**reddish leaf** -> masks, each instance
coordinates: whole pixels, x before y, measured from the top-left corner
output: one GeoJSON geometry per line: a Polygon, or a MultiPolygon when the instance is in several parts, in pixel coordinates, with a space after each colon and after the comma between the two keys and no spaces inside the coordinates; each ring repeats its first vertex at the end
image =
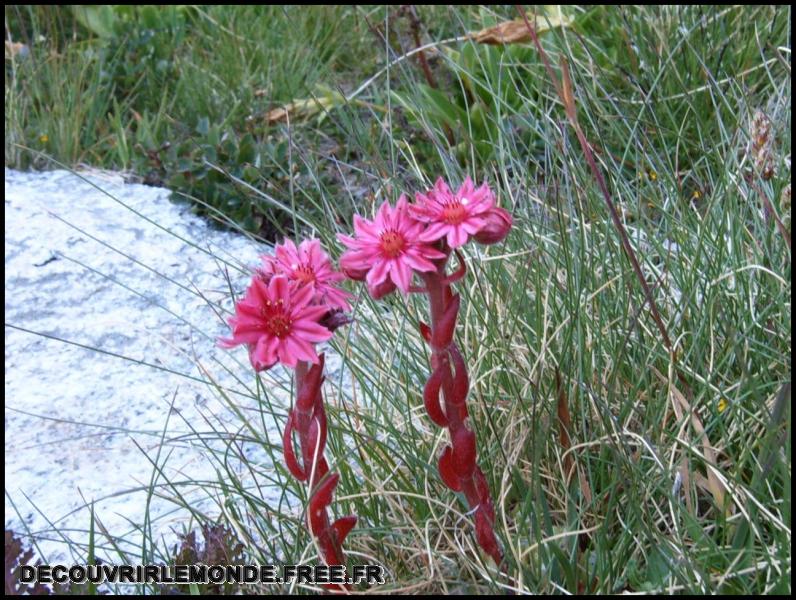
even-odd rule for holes
{"type": "Polygon", "coordinates": [[[323,380],[323,371],[325,359],[324,354],[320,354],[318,364],[312,366],[301,383],[297,398],[296,405],[297,410],[303,415],[311,414],[311,410],[323,380]]]}
{"type": "Polygon", "coordinates": [[[451,371],[449,367],[450,363],[448,356],[446,354],[444,358],[441,362],[444,364],[442,387],[444,397],[447,401],[446,406],[446,410],[449,403],[459,416],[459,420],[463,421],[467,414],[466,404],[462,403],[456,404],[454,396],[454,383],[451,371]]]}
{"type": "Polygon", "coordinates": [[[421,334],[424,339],[427,343],[430,343],[432,339],[432,332],[430,327],[424,322],[420,322],[419,326],[421,334]]]}
{"type": "Polygon", "coordinates": [[[332,529],[325,529],[317,534],[318,544],[322,552],[324,561],[329,565],[338,564],[342,564],[344,561],[341,555],[341,549],[335,542],[332,536],[332,529]]]}
{"type": "MultiPolygon", "coordinates": [[[[314,486],[316,482],[322,480],[329,472],[329,468],[325,458],[324,457],[320,457],[318,462],[315,467],[314,478],[312,483],[311,481],[310,487],[314,486]]],[[[308,472],[308,478],[310,473],[308,472]]]]}
{"type": "Polygon", "coordinates": [[[454,369],[454,377],[452,393],[452,399],[454,404],[464,410],[464,415],[459,415],[462,420],[466,417],[466,399],[469,389],[469,380],[465,362],[461,353],[454,343],[450,348],[450,352],[454,369]]]}
{"type": "Polygon", "coordinates": [[[390,294],[395,291],[397,287],[390,278],[389,278],[380,284],[379,284],[374,287],[369,286],[368,290],[371,295],[373,299],[378,300],[385,296],[390,294]]]}
{"type": "Polygon", "coordinates": [[[466,274],[467,269],[465,263],[464,258],[460,250],[456,249],[455,252],[459,262],[459,267],[457,271],[447,276],[443,281],[445,284],[449,285],[458,281],[463,278],[466,274]]]}
{"type": "Polygon", "coordinates": [[[476,538],[479,544],[484,550],[488,554],[492,557],[496,564],[500,564],[502,560],[502,554],[494,532],[492,523],[485,512],[480,507],[475,514],[475,520],[476,538]]]}
{"type": "Polygon", "coordinates": [[[308,442],[305,457],[305,466],[314,462],[323,456],[327,437],[327,431],[325,415],[322,413],[320,417],[316,414],[310,423],[307,436],[308,442]]]}
{"type": "Polygon", "coordinates": [[[338,543],[342,545],[348,535],[357,522],[357,517],[353,515],[350,515],[336,520],[332,526],[333,529],[336,534],[338,543]]]}
{"type": "Polygon", "coordinates": [[[476,438],[474,433],[462,425],[453,435],[453,466],[456,473],[460,479],[469,479],[473,474],[476,464],[476,438]]]}
{"type": "Polygon", "coordinates": [[[459,478],[454,469],[452,455],[452,448],[447,445],[440,456],[438,464],[440,474],[443,481],[447,487],[456,492],[460,492],[462,488],[459,478]]]}
{"type": "Polygon", "coordinates": [[[319,387],[316,394],[315,401],[315,409],[316,413],[320,412],[324,414],[325,419],[325,413],[323,397],[321,388],[319,387]]]}
{"type": "Polygon", "coordinates": [[[479,498],[479,502],[482,508],[486,511],[490,521],[494,522],[495,517],[494,508],[489,489],[485,476],[479,467],[476,467],[474,477],[476,488],[479,498]]]}
{"type": "Polygon", "coordinates": [[[317,506],[319,505],[324,508],[330,504],[334,490],[340,479],[340,475],[336,473],[326,479],[317,489],[310,502],[310,506],[317,506]]]}
{"type": "Polygon", "coordinates": [[[445,348],[452,342],[457,317],[460,304],[460,296],[455,293],[451,298],[432,334],[432,346],[439,348],[445,348]]]}
{"type": "Polygon", "coordinates": [[[294,477],[300,481],[306,481],[307,475],[298,463],[293,447],[292,436],[294,415],[291,410],[288,416],[283,435],[283,448],[286,464],[289,470],[294,477]]]}
{"type": "Polygon", "coordinates": [[[424,387],[424,402],[427,412],[434,423],[441,427],[447,427],[449,422],[447,417],[441,406],[440,401],[439,394],[443,376],[443,371],[444,367],[440,366],[435,369],[424,387]]]}

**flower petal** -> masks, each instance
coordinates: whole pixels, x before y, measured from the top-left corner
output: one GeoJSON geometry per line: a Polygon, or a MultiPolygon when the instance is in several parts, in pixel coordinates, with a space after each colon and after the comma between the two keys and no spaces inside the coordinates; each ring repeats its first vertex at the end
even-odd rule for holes
{"type": "Polygon", "coordinates": [[[326,341],[331,338],[333,334],[329,330],[315,322],[307,320],[299,320],[293,322],[291,330],[298,336],[309,342],[321,342],[326,341]]]}
{"type": "Polygon", "coordinates": [[[389,261],[378,259],[368,273],[366,280],[369,286],[375,286],[383,282],[387,278],[389,271],[389,261]]]}

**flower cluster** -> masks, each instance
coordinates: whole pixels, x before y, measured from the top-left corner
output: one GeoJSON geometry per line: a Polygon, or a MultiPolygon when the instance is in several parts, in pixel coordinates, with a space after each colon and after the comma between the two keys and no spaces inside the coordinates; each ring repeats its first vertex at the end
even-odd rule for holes
{"type": "Polygon", "coordinates": [[[236,315],[229,320],[233,337],[219,341],[223,347],[229,348],[245,344],[249,350],[251,365],[258,371],[269,369],[278,362],[295,369],[298,361],[318,362],[319,358],[314,348],[314,344],[328,340],[333,333],[326,325],[332,312],[350,308],[346,299],[350,296],[335,285],[345,278],[342,274],[334,270],[328,257],[322,249],[318,240],[306,240],[297,248],[292,241],[288,240],[276,247],[275,256],[262,255],[262,265],[257,269],[245,297],[235,305],[236,315]]]}
{"type": "Polygon", "coordinates": [[[355,238],[341,234],[337,237],[349,250],[341,257],[340,264],[344,273],[352,279],[367,282],[369,293],[377,299],[397,289],[404,293],[411,291],[412,273],[434,273],[447,259],[451,250],[461,247],[471,238],[482,244],[496,244],[504,239],[512,225],[512,217],[506,210],[495,206],[494,195],[486,184],[476,188],[468,176],[455,194],[442,179],[438,179],[432,190],[417,194],[415,203],[410,204],[404,194],[393,209],[386,201],[380,207],[374,220],[370,221],[358,215],[354,217],[355,238]]]}
{"type": "Polygon", "coordinates": [[[324,455],[327,433],[327,422],[322,393],[324,356],[316,353],[315,344],[328,340],[336,327],[347,322],[341,311],[349,309],[348,299],[350,295],[336,286],[345,276],[335,270],[318,240],[306,240],[297,247],[291,240],[276,247],[274,256],[264,255],[244,297],[235,304],[235,315],[228,320],[232,330],[231,338],[219,340],[220,346],[229,348],[244,344],[248,349],[251,363],[256,371],[268,369],[278,363],[294,369],[296,376],[296,400],[286,422],[283,438],[283,449],[287,468],[299,481],[306,482],[311,492],[307,514],[310,533],[315,537],[324,559],[328,565],[346,564],[341,546],[358,518],[349,515],[331,523],[328,511],[340,475],[329,473],[329,467],[324,455]],[[297,459],[293,443],[294,432],[298,438],[301,460],[297,459]]]}
{"type": "Polygon", "coordinates": [[[477,543],[501,566],[503,555],[494,531],[495,512],[486,478],[477,463],[475,434],[468,425],[466,400],[469,390],[469,379],[463,356],[453,339],[460,303],[460,296],[452,292],[451,285],[464,276],[466,269],[459,249],[471,239],[483,244],[496,244],[506,237],[512,225],[512,217],[506,210],[496,206],[494,195],[486,183],[477,188],[468,177],[455,193],[440,177],[430,191],[418,193],[412,205],[403,194],[394,208],[387,203],[382,204],[374,220],[370,221],[359,216],[354,217],[355,238],[340,234],[339,239],[348,249],[340,259],[342,271],[352,279],[366,282],[371,295],[377,299],[398,289],[403,293],[418,292],[428,295],[430,310],[430,325],[420,323],[421,334],[431,347],[431,374],[423,389],[424,406],[433,422],[449,431],[451,443],[445,447],[438,461],[440,476],[449,489],[464,494],[474,516],[477,543]],[[448,275],[446,268],[450,255],[455,252],[462,266],[454,273],[448,275]],[[413,286],[412,279],[414,272],[422,279],[424,286],[413,286]]]}
{"type": "Polygon", "coordinates": [[[344,277],[366,282],[371,295],[378,299],[395,291],[425,293],[429,299],[430,324],[420,323],[421,334],[431,347],[431,373],[423,391],[424,406],[434,423],[449,430],[450,440],[437,461],[441,479],[452,490],[464,495],[475,521],[476,542],[504,569],[503,554],[494,531],[495,511],[486,477],[477,463],[476,435],[468,423],[467,397],[470,385],[465,360],[453,338],[461,300],[451,286],[467,274],[460,248],[470,240],[490,245],[504,240],[512,225],[512,216],[496,204],[494,195],[486,183],[478,187],[468,177],[454,193],[441,178],[429,192],[418,193],[411,204],[404,194],[394,207],[383,202],[372,222],[358,215],[354,217],[354,237],[339,235],[339,239],[348,249],[340,259],[341,273],[336,271],[317,240],[306,240],[297,247],[291,240],[277,246],[274,256],[264,256],[244,297],[235,304],[235,316],[229,320],[233,336],[219,341],[223,347],[247,346],[253,369],[260,371],[279,363],[296,370],[296,400],[285,425],[283,447],[286,464],[292,475],[309,486],[308,526],[327,564],[344,564],[343,543],[358,519],[353,514],[332,522],[328,511],[340,475],[331,473],[324,455],[328,427],[322,394],[324,356],[316,353],[315,344],[329,339],[336,327],[349,321],[343,311],[349,310],[348,295],[337,286],[344,277]],[[453,273],[447,273],[447,263],[454,252],[461,266],[453,273]],[[421,287],[412,282],[416,273],[423,282],[421,287]],[[296,436],[299,452],[293,447],[296,436]]]}

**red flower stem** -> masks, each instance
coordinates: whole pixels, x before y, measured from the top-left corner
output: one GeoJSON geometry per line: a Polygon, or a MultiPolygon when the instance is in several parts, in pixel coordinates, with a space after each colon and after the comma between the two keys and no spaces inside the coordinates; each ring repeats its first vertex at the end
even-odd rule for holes
{"type": "MultiPolygon", "coordinates": [[[[291,431],[286,431],[284,442],[286,462],[294,464],[290,471],[301,480],[307,482],[310,495],[307,510],[307,523],[310,533],[317,541],[323,559],[327,565],[345,565],[345,555],[342,548],[343,541],[356,521],[356,517],[348,516],[331,523],[329,512],[333,492],[339,480],[339,474],[330,474],[328,464],[323,456],[326,436],[326,417],[321,389],[322,382],[323,356],[321,356],[321,364],[313,368],[310,363],[299,361],[295,367],[296,383],[296,403],[289,415],[289,424],[297,434],[303,466],[296,465],[292,445],[291,431]]],[[[340,590],[340,586],[327,586],[331,589],[340,590]]]]}
{"type": "MultiPolygon", "coordinates": [[[[457,491],[463,492],[476,521],[476,537],[479,544],[493,559],[498,566],[505,570],[503,555],[494,532],[494,507],[484,475],[476,463],[475,438],[464,421],[467,415],[466,402],[467,388],[456,384],[451,369],[451,355],[458,354],[461,370],[466,369],[454,341],[444,347],[433,344],[444,334],[434,335],[449,326],[444,321],[446,313],[454,299],[450,288],[451,280],[445,273],[446,260],[439,264],[437,271],[423,274],[430,305],[432,354],[431,360],[432,372],[441,369],[441,389],[445,402],[445,416],[453,448],[447,448],[454,473],[446,469],[446,475],[457,483],[457,491]]],[[[457,373],[457,377],[466,377],[466,373],[457,373]]]]}

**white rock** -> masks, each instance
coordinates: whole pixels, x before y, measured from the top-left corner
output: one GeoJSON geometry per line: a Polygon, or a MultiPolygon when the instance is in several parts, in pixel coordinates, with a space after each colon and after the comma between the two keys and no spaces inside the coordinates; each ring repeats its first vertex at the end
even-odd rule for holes
{"type": "MultiPolygon", "coordinates": [[[[6,529],[40,534],[52,540],[39,543],[48,560],[68,557],[53,525],[81,546],[88,542],[89,515],[84,501],[96,500],[95,512],[112,535],[125,535],[144,521],[146,492],[117,493],[148,485],[154,469],[132,442],[137,441],[154,459],[173,398],[175,413],[169,418],[161,461],[172,480],[215,480],[215,473],[195,438],[179,438],[191,432],[184,419],[200,432],[211,431],[206,419],[234,434],[241,422],[209,386],[186,377],[10,327],[15,326],[145,362],[201,379],[197,361],[209,369],[219,384],[246,394],[245,386],[255,387],[245,349],[221,350],[214,345],[216,337],[229,331],[208,304],[232,308],[222,263],[202,248],[234,264],[226,267],[237,293],[243,292],[248,281],[246,266],[256,264],[258,255],[270,249],[243,236],[214,229],[184,206],[170,202],[168,190],[132,184],[93,174],[87,176],[120,203],[70,172],[25,173],[5,170],[6,409],[5,422],[6,529]],[[241,382],[225,372],[218,362],[228,366],[241,382]]],[[[152,498],[154,533],[180,530],[186,515],[168,501],[152,498]]],[[[254,422],[259,423],[258,404],[245,394],[231,396],[254,422]]],[[[267,469],[269,465],[265,450],[250,443],[243,446],[249,460],[267,469]]],[[[203,491],[180,490],[212,512],[215,505],[203,491]]],[[[272,384],[274,405],[285,408],[289,394],[272,384]]],[[[267,377],[289,384],[285,371],[273,370],[267,377]]],[[[267,417],[270,440],[278,444],[277,430],[267,417]]]]}

